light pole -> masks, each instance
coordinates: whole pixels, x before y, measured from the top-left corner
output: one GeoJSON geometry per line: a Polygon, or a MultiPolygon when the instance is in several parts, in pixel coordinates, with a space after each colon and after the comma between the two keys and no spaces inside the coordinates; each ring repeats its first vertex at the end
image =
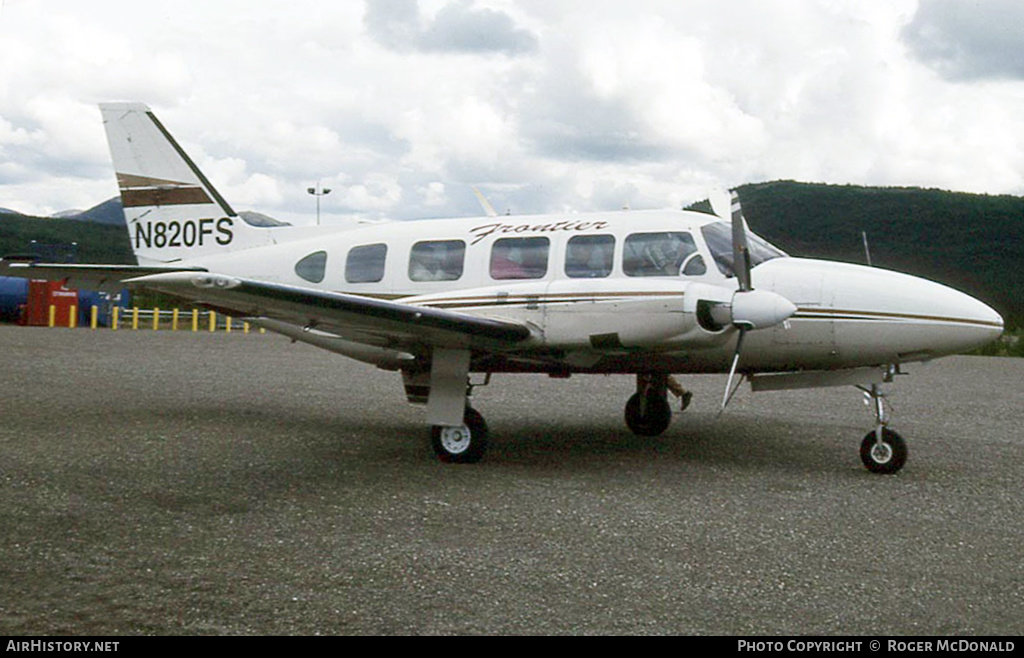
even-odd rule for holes
{"type": "Polygon", "coordinates": [[[316,222],[319,227],[320,224],[320,197],[329,194],[332,190],[329,188],[321,188],[319,181],[316,187],[307,188],[308,193],[316,197],[316,222]]]}

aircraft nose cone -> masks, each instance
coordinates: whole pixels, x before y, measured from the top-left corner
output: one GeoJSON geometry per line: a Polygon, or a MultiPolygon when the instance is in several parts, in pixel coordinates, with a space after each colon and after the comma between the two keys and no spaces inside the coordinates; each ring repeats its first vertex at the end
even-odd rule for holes
{"type": "Polygon", "coordinates": [[[971,296],[944,285],[914,276],[872,268],[859,268],[858,276],[846,281],[836,281],[835,308],[872,309],[865,316],[876,316],[883,323],[878,327],[881,334],[900,343],[898,354],[901,360],[914,360],[967,352],[997,339],[1003,332],[1003,318],[992,308],[971,296]]]}
{"type": "Polygon", "coordinates": [[[962,293],[959,293],[958,310],[964,323],[971,328],[975,341],[969,349],[979,347],[999,338],[1004,330],[1004,320],[999,313],[981,301],[962,293]]]}
{"type": "Polygon", "coordinates": [[[799,309],[793,317],[797,332],[775,336],[779,341],[807,346],[808,351],[818,345],[828,346],[833,364],[853,365],[917,361],[970,351],[997,339],[1003,331],[1003,318],[985,303],[947,286],[917,277],[873,267],[806,259],[775,259],[757,267],[757,280],[761,288],[769,288],[791,300],[799,309]]]}

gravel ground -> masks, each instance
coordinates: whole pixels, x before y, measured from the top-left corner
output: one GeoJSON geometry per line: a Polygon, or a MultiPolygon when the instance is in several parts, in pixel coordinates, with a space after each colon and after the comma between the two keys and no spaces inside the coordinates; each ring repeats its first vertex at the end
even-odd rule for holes
{"type": "Polygon", "coordinates": [[[0,375],[4,384],[0,423],[0,635],[219,634],[975,634],[1018,635],[1024,632],[1024,497],[1021,493],[1024,360],[957,357],[914,369],[891,388],[895,426],[909,442],[909,463],[898,476],[873,476],[861,466],[856,449],[874,420],[855,389],[752,394],[745,387],[723,417],[715,419],[724,377],[683,378],[695,394],[694,404],[657,440],[631,437],[622,423],[622,407],[633,386],[629,377],[576,377],[565,381],[533,376],[496,376],[474,399],[491,426],[492,449],[478,466],[447,466],[434,461],[419,409],[405,404],[399,377],[273,336],[0,328],[0,375]]]}

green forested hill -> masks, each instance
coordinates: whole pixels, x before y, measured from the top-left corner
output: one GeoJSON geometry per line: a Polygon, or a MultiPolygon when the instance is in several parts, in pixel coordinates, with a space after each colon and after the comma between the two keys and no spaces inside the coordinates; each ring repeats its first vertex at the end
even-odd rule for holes
{"type": "Polygon", "coordinates": [[[30,251],[29,246],[32,240],[46,244],[58,244],[77,243],[78,260],[83,263],[134,264],[135,258],[131,251],[127,232],[124,227],[69,219],[40,218],[0,212],[0,257],[12,254],[24,254],[30,251]]]}
{"type": "Polygon", "coordinates": [[[751,229],[794,256],[813,257],[860,263],[866,262],[861,232],[866,230],[873,265],[917,275],[946,284],[978,297],[1000,311],[1013,327],[1024,325],[1024,197],[992,196],[913,188],[881,188],[811,184],[782,181],[742,186],[738,191],[751,229]]]}
{"type": "MultiPolygon", "coordinates": [[[[882,188],[812,184],[783,181],[741,186],[739,192],[750,228],[792,255],[865,263],[861,231],[867,231],[873,265],[917,275],[953,286],[985,301],[1002,313],[1012,327],[1024,327],[1024,215],[1024,197],[978,195],[917,188],[882,188]]],[[[33,218],[0,212],[0,255],[23,252],[31,238],[43,242],[78,242],[79,262],[134,263],[124,227],[82,221],[33,218]]]]}

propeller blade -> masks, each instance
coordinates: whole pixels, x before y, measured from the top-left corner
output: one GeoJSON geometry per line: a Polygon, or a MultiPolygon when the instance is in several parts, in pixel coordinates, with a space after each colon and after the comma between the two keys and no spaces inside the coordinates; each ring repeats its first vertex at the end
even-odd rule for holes
{"type": "Polygon", "coordinates": [[[746,225],[738,195],[735,190],[732,190],[731,220],[733,248],[733,267],[739,283],[739,291],[752,291],[751,278],[751,263],[749,253],[749,246],[746,234],[746,225]]]}
{"type": "Polygon", "coordinates": [[[708,200],[714,214],[724,221],[730,220],[731,214],[731,207],[732,199],[729,191],[723,190],[715,190],[709,193],[708,200]]]}
{"type": "Polygon", "coordinates": [[[739,333],[733,359],[728,378],[719,414],[722,413],[736,391],[732,388],[732,383],[736,372],[744,338],[748,329],[740,327],[739,333]]]}
{"type": "MultiPolygon", "coordinates": [[[[737,191],[731,190],[731,220],[733,251],[733,269],[737,278],[738,286],[728,310],[732,324],[739,332],[719,415],[723,412],[742,382],[742,374],[740,382],[733,386],[745,336],[748,331],[766,328],[784,322],[797,311],[797,307],[789,300],[774,292],[762,290],[755,291],[752,286],[752,265],[746,224],[737,191]]],[[[709,310],[712,318],[717,321],[723,314],[723,310],[713,307],[709,310]]]]}

